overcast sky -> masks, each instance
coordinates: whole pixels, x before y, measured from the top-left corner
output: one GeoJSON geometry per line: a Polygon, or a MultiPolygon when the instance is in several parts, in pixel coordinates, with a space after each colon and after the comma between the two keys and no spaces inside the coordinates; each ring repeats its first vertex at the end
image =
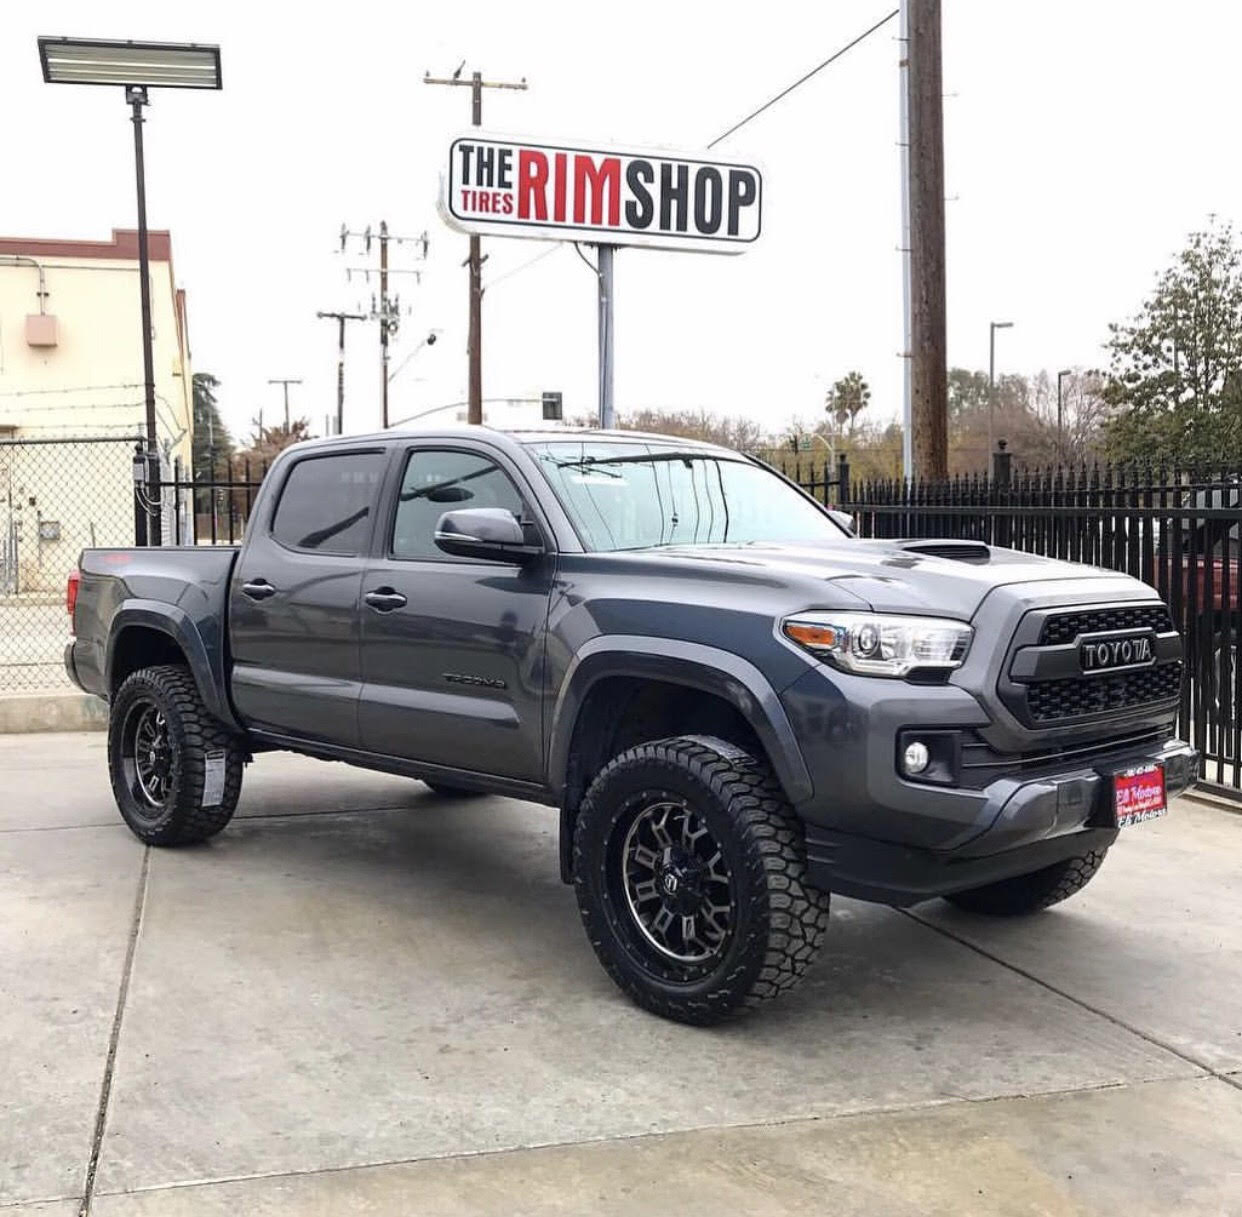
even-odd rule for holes
{"type": "MultiPolygon", "coordinates": [[[[0,74],[8,114],[0,230],[5,235],[100,239],[135,222],[131,132],[120,90],[44,86],[34,43],[38,33],[219,42],[226,84],[221,94],[155,93],[146,125],[150,224],[172,229],[177,278],[187,290],[195,370],[217,374],[226,418],[236,429],[280,399],[268,377],[302,377],[293,399],[319,430],[335,403],[335,330],[315,310],[368,305],[376,283],[346,282],[344,267],[367,264],[361,249],[335,253],[341,221],[359,229],[387,218],[393,233],[431,235],[423,282],[395,277],[407,315],[393,347],[394,368],[433,327],[440,341],[415,355],[392,383],[394,419],[466,397],[466,240],[440,222],[435,199],[449,141],[469,120],[469,90],[424,87],[424,70],[446,76],[463,59],[492,79],[529,79],[530,91],[486,94],[484,127],[542,137],[698,148],[890,10],[895,0],[818,3],[632,3],[606,22],[593,4],[539,2],[428,4],[54,3],[9,7],[1,21],[0,74]]],[[[1227,0],[1043,0],[1042,4],[944,0],[949,363],[986,369],[989,319],[1015,322],[998,340],[999,371],[1098,365],[1109,322],[1130,314],[1187,233],[1213,214],[1236,221],[1242,198],[1242,164],[1234,151],[1242,7],[1227,0]]],[[[616,388],[618,409],[697,406],[754,417],[776,430],[792,415],[816,418],[828,383],[855,368],[873,385],[873,417],[900,412],[900,311],[896,21],[717,148],[723,157],[758,161],[765,171],[763,238],[738,258],[622,249],[616,257],[616,388]]],[[[519,398],[561,388],[569,414],[595,411],[595,279],[568,245],[499,282],[546,247],[519,239],[485,241],[484,395],[519,398]]],[[[379,424],[379,343],[374,323],[350,327],[346,430],[379,424]]],[[[394,251],[393,265],[414,266],[410,249],[394,251]]]]}

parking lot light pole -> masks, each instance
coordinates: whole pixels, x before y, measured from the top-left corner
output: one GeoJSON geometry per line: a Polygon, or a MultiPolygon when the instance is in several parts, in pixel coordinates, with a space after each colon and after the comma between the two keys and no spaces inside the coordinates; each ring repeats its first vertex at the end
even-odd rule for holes
{"type": "Polygon", "coordinates": [[[145,503],[148,515],[147,543],[161,545],[160,471],[156,416],[149,263],[149,244],[146,213],[143,132],[143,109],[149,102],[148,88],[160,87],[220,90],[222,86],[219,46],[211,45],[84,39],[40,36],[37,40],[44,82],[58,84],[123,86],[133,122],[138,224],[138,244],[144,380],[146,455],[145,503]]]}
{"type": "Polygon", "coordinates": [[[1057,376],[1057,456],[1058,464],[1064,464],[1063,423],[1063,385],[1064,379],[1072,374],[1072,369],[1058,371],[1057,376]]]}
{"type": "Polygon", "coordinates": [[[160,485],[160,463],[157,443],[149,259],[149,243],[146,211],[143,130],[143,107],[148,104],[148,94],[145,86],[126,87],[126,99],[131,107],[131,120],[133,124],[137,201],[139,270],[145,399],[146,459],[146,498],[149,517],[147,531],[148,544],[160,545],[162,541],[162,523],[159,497],[160,485]]]}
{"type": "Polygon", "coordinates": [[[988,406],[988,461],[991,461],[994,445],[995,363],[995,334],[998,329],[1012,328],[1013,323],[1008,321],[991,321],[990,325],[989,344],[989,383],[988,406]]]}

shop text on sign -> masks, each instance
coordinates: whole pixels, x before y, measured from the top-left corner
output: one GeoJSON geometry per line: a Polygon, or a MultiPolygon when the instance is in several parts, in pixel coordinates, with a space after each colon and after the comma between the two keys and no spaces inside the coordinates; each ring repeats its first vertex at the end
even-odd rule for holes
{"type": "Polygon", "coordinates": [[[706,161],[676,154],[551,145],[472,133],[453,140],[442,205],[449,224],[469,233],[571,240],[614,245],[636,245],[707,252],[738,253],[758,238],[761,227],[762,177],[754,166],[706,161]]]}

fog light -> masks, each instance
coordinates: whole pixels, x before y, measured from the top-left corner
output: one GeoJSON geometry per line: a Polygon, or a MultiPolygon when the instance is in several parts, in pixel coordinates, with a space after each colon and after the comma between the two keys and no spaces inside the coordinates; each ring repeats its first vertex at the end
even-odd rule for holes
{"type": "Polygon", "coordinates": [[[930,762],[930,755],[928,747],[923,742],[915,740],[905,747],[903,755],[903,768],[907,774],[918,774],[923,772],[930,762]]]}

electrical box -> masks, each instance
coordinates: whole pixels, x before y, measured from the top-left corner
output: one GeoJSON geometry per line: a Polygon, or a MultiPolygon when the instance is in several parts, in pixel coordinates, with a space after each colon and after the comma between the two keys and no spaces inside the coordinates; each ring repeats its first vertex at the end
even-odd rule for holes
{"type": "Polygon", "coordinates": [[[26,316],[26,341],[29,346],[39,348],[50,348],[58,345],[58,328],[56,316],[49,314],[37,314],[26,316]]]}
{"type": "Polygon", "coordinates": [[[542,416],[545,421],[561,421],[563,416],[563,399],[561,391],[543,391],[542,396],[542,416]]]}

